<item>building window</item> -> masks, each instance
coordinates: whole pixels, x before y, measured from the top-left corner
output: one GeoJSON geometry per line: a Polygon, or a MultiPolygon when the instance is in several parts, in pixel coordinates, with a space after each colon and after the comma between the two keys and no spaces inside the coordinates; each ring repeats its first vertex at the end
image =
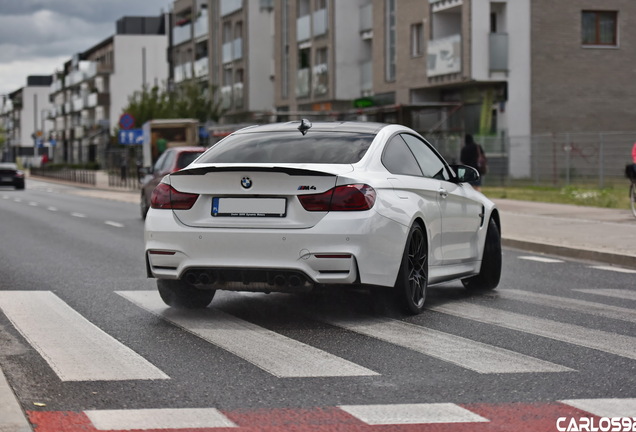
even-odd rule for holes
{"type": "Polygon", "coordinates": [[[310,13],[310,0],[298,0],[297,3],[297,18],[298,18],[309,15],[310,13]]]}
{"type": "Polygon", "coordinates": [[[424,42],[424,34],[423,23],[420,23],[411,25],[411,53],[412,57],[418,57],[424,55],[424,48],[423,50],[424,42]]]}
{"type": "Polygon", "coordinates": [[[385,20],[386,32],[385,36],[386,52],[385,70],[386,80],[389,82],[395,81],[396,71],[396,15],[395,17],[396,0],[385,0],[385,20]]]}
{"type": "Polygon", "coordinates": [[[617,46],[617,12],[613,11],[582,11],[582,45],[609,46],[617,46]]]}

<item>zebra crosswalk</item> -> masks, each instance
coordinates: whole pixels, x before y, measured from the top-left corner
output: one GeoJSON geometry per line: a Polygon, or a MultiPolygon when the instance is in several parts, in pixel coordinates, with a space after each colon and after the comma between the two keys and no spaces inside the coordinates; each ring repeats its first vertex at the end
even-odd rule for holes
{"type": "MultiPolygon", "coordinates": [[[[51,291],[0,291],[0,309],[12,324],[43,358],[62,381],[153,380],[171,379],[167,374],[83,317],[51,291]]],[[[279,378],[376,376],[380,373],[330,353],[214,308],[197,311],[168,308],[154,291],[121,291],[117,294],[143,309],[279,378]]],[[[334,327],[398,346],[482,374],[573,372],[571,367],[435,329],[419,324],[383,317],[309,313],[309,318],[334,327]]],[[[431,311],[563,342],[636,360],[636,337],[508,311],[463,300],[428,307],[431,311]]],[[[561,309],[613,319],[636,323],[636,312],[632,309],[583,300],[512,289],[506,289],[491,295],[504,299],[561,309]]],[[[613,290],[607,294],[631,300],[632,290],[613,290]]],[[[593,292],[603,295],[603,290],[593,292]]]]}
{"type": "MultiPolygon", "coordinates": [[[[310,321],[318,322],[331,333],[346,336],[346,340],[361,338],[370,346],[393,346],[411,353],[415,357],[428,358],[480,376],[501,376],[518,374],[579,374],[576,361],[559,364],[566,356],[551,356],[539,348],[517,353],[515,344],[491,344],[465,335],[460,336],[449,327],[439,326],[439,319],[507,329],[531,337],[547,338],[553,341],[620,357],[622,361],[636,360],[636,337],[595,328],[603,320],[636,325],[636,314],[630,304],[636,300],[632,289],[576,290],[560,295],[507,288],[476,298],[433,302],[428,309],[438,322],[437,326],[420,317],[414,320],[346,313],[330,310],[319,313],[308,310],[295,312],[310,321]],[[533,305],[593,318],[580,320],[585,326],[546,317],[510,311],[510,304],[526,306],[533,305]],[[605,297],[624,299],[624,306],[620,307],[603,303],[605,297]]],[[[380,379],[392,368],[377,365],[395,360],[390,358],[370,362],[351,351],[344,359],[342,351],[332,352],[327,343],[317,346],[251,321],[223,303],[203,310],[180,310],[166,307],[155,290],[143,291],[116,291],[117,295],[138,308],[139,314],[160,320],[242,360],[273,379],[380,379]]],[[[0,291],[0,311],[23,338],[41,357],[61,382],[127,381],[170,382],[174,377],[147,358],[96,325],[51,291],[0,291]]],[[[214,407],[195,406],[191,408],[84,410],[77,420],[91,426],[85,430],[125,430],[241,428],[245,421],[239,414],[232,416],[214,407]]],[[[492,417],[488,412],[452,403],[397,403],[385,405],[338,405],[336,417],[345,419],[353,417],[363,425],[459,423],[466,424],[492,423],[492,417]]],[[[557,403],[585,412],[629,416],[636,410],[636,399],[621,400],[565,399],[557,403]]],[[[265,301],[266,295],[252,294],[249,299],[257,304],[265,301]]],[[[31,423],[44,422],[35,413],[31,423]]],[[[590,373],[589,365],[580,372],[590,373]]]]}

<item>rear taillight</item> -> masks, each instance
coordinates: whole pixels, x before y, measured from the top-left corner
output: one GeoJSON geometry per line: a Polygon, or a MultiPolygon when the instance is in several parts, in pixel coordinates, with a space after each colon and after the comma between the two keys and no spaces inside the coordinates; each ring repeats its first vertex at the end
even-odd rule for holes
{"type": "Polygon", "coordinates": [[[15,177],[18,178],[24,178],[24,172],[18,170],[17,172],[16,170],[15,177]]]}
{"type": "Polygon", "coordinates": [[[151,207],[157,209],[163,209],[186,210],[190,209],[196,201],[199,195],[197,194],[184,193],[178,191],[169,185],[161,182],[153,191],[151,199],[151,207]]]}
{"type": "Polygon", "coordinates": [[[339,186],[320,194],[300,195],[298,197],[304,209],[308,211],[362,211],[371,209],[375,202],[376,196],[376,192],[371,186],[364,184],[354,184],[350,185],[339,186]]]}

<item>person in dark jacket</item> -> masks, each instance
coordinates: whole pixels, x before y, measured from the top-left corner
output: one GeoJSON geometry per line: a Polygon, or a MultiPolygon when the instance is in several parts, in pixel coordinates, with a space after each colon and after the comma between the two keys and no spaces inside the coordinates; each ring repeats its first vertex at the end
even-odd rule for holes
{"type": "Polygon", "coordinates": [[[482,170],[479,165],[480,154],[483,154],[483,150],[480,145],[475,142],[473,136],[470,134],[465,134],[465,141],[464,145],[461,150],[460,156],[460,160],[462,164],[469,166],[477,170],[480,174],[480,178],[476,181],[470,183],[476,190],[480,190],[482,170]]]}

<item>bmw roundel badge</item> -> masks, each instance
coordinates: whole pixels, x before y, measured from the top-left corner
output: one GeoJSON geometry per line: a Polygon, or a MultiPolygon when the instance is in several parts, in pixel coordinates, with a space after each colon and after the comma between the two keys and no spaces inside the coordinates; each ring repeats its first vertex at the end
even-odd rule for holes
{"type": "Polygon", "coordinates": [[[241,180],[241,185],[244,189],[248,189],[252,187],[252,180],[248,177],[243,177],[241,180]]]}

